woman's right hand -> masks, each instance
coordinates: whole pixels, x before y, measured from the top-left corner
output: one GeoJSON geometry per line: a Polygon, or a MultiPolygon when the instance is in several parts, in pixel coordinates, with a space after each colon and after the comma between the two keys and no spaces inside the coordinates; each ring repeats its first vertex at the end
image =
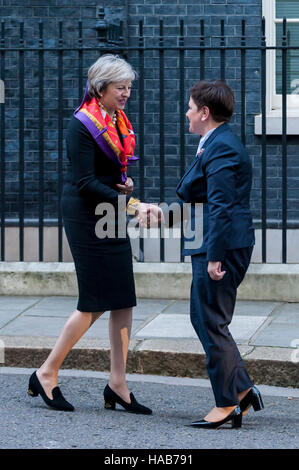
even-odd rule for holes
{"type": "Polygon", "coordinates": [[[161,223],[163,216],[162,210],[156,205],[154,204],[143,203],[139,203],[136,209],[136,211],[135,215],[137,218],[141,226],[147,228],[158,227],[159,223],[161,223]]]}

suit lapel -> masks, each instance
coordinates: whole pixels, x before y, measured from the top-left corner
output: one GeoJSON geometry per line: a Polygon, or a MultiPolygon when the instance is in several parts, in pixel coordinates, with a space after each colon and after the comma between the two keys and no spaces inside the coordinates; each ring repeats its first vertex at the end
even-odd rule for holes
{"type": "Polygon", "coordinates": [[[203,145],[204,149],[208,148],[207,147],[215,138],[217,136],[223,132],[231,128],[229,126],[227,123],[223,123],[225,124],[222,124],[212,132],[212,133],[203,145]]]}
{"type": "Polygon", "coordinates": [[[191,164],[190,166],[181,179],[176,189],[176,191],[179,189],[183,181],[190,172],[197,162],[198,161],[198,157],[196,156],[194,160],[191,164]]]}
{"type": "MultiPolygon", "coordinates": [[[[229,129],[230,128],[228,124],[226,123],[224,123],[214,130],[214,131],[204,143],[204,149],[206,149],[209,144],[214,140],[216,136],[229,129]]],[[[198,160],[198,157],[197,154],[194,160],[191,164],[190,166],[181,179],[176,189],[176,191],[179,189],[182,183],[185,178],[190,172],[195,165],[198,160]]]]}

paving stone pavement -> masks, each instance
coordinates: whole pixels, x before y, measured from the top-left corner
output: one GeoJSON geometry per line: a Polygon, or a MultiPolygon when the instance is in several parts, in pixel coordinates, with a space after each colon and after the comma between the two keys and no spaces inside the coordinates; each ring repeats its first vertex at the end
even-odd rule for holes
{"type": "MultiPolygon", "coordinates": [[[[149,299],[139,299],[133,313],[133,323],[128,364],[128,372],[198,377],[206,377],[204,352],[189,320],[189,300],[149,299]]],[[[299,387],[298,365],[299,359],[299,304],[269,301],[252,301],[238,300],[230,330],[249,369],[257,381],[271,385],[299,387]]],[[[5,366],[36,367],[47,355],[57,339],[66,320],[76,307],[77,298],[69,296],[0,296],[0,364],[5,366]]],[[[109,312],[105,312],[86,333],[73,349],[62,367],[69,368],[88,368],[94,370],[109,370],[109,339],[108,332],[109,312]]]]}

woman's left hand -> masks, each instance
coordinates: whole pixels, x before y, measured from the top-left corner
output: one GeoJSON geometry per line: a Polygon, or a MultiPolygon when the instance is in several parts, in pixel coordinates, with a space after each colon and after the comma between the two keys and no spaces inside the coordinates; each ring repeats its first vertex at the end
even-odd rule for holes
{"type": "Polygon", "coordinates": [[[124,185],[120,184],[118,184],[116,185],[120,193],[125,195],[129,195],[133,192],[134,184],[131,178],[129,177],[128,177],[126,182],[124,185]]]}
{"type": "Polygon", "coordinates": [[[216,262],[211,262],[211,260],[208,264],[208,272],[211,279],[217,281],[221,280],[224,276],[226,272],[227,271],[221,271],[222,264],[220,261],[216,262]]]}

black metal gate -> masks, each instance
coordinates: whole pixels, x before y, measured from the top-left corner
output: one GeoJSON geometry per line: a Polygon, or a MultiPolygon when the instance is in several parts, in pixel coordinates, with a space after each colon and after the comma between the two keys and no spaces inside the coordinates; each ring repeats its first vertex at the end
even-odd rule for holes
{"type": "MultiPolygon", "coordinates": [[[[187,135],[185,114],[188,98],[188,85],[191,77],[185,75],[191,61],[195,66],[197,80],[207,78],[212,66],[215,79],[227,80],[230,71],[229,62],[233,58],[238,64],[239,76],[235,78],[238,109],[239,135],[245,146],[248,140],[247,90],[247,57],[254,55],[259,64],[259,84],[262,133],[260,141],[260,172],[259,201],[255,210],[256,227],[262,228],[262,263],[267,261],[266,233],[269,223],[267,216],[267,161],[266,106],[267,79],[266,74],[266,53],[271,50],[281,50],[282,84],[282,117],[280,198],[281,204],[280,216],[274,222],[282,231],[282,263],[287,261],[288,200],[287,185],[287,63],[289,51],[298,47],[289,47],[287,39],[287,22],[283,21],[282,43],[274,47],[267,47],[265,33],[265,21],[262,19],[255,45],[248,45],[246,37],[246,21],[242,20],[241,37],[234,36],[234,42],[225,33],[223,19],[219,25],[219,35],[214,36],[214,45],[206,35],[204,20],[199,21],[198,43],[190,45],[186,43],[184,23],[181,19],[177,43],[173,44],[164,35],[164,25],[162,19],[159,24],[159,35],[152,45],[146,45],[143,33],[143,21],[139,21],[139,34],[134,45],[125,44],[120,30],[117,38],[95,47],[89,47],[82,37],[82,22],[78,22],[78,35],[75,45],[68,46],[63,39],[63,24],[59,23],[58,38],[44,39],[43,22],[39,23],[39,38],[31,41],[25,39],[24,24],[20,22],[18,45],[8,47],[5,22],[1,22],[0,41],[0,77],[5,87],[5,102],[0,104],[0,149],[1,165],[0,169],[1,187],[1,260],[5,262],[5,228],[14,225],[19,228],[19,260],[24,261],[24,227],[36,224],[39,230],[39,260],[44,261],[44,224],[51,224],[58,227],[58,261],[62,261],[62,236],[63,226],[59,203],[63,185],[63,141],[65,125],[73,110],[81,101],[84,88],[87,68],[92,62],[87,59],[108,52],[116,52],[129,59],[137,70],[139,76],[129,110],[137,130],[139,164],[136,172],[137,194],[144,201],[151,193],[150,200],[167,201],[168,191],[166,184],[168,177],[167,159],[169,154],[165,128],[172,124],[167,117],[167,97],[172,92],[169,82],[171,78],[167,63],[172,60],[176,77],[177,110],[173,118],[177,129],[176,142],[172,141],[179,149],[177,172],[173,174],[174,179],[182,176],[188,163],[190,147],[195,141],[187,135]],[[145,151],[149,134],[146,130],[145,118],[150,107],[147,103],[150,99],[154,101],[156,121],[152,123],[156,149],[159,155],[155,176],[160,183],[153,188],[146,173],[145,151]],[[26,218],[26,176],[30,161],[35,170],[30,176],[31,198],[38,208],[38,214],[26,218]],[[147,83],[151,60],[154,65],[154,77],[156,88],[147,99],[147,83]],[[45,172],[49,165],[57,179],[47,182],[45,172]],[[56,161],[45,161],[45,152],[52,152],[56,161]],[[37,157],[35,162],[27,158],[33,147],[37,157]],[[52,217],[45,216],[45,203],[51,210],[52,217]],[[17,162],[7,158],[14,153],[18,155],[17,162]],[[76,62],[76,67],[71,70],[71,61],[76,62]],[[30,73],[31,87],[26,86],[30,73]],[[51,192],[52,200],[44,200],[51,192]],[[51,107],[47,100],[54,100],[51,107]],[[7,180],[8,172],[12,181],[7,180]],[[14,182],[13,171],[17,177],[14,182]],[[17,136],[16,143],[13,136],[17,136]]],[[[161,261],[164,261],[164,241],[161,237],[161,261]]]]}

